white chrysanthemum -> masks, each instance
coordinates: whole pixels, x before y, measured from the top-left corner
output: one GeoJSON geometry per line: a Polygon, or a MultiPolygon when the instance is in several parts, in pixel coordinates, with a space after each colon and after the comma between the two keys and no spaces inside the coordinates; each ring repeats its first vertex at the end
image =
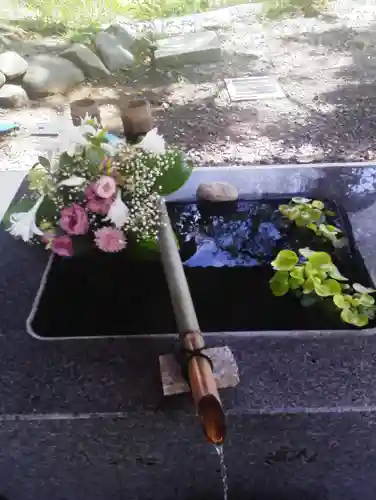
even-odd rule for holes
{"type": "Polygon", "coordinates": [[[156,127],[146,134],[140,143],[135,146],[142,149],[146,152],[158,155],[162,155],[166,152],[165,141],[163,137],[159,135],[156,127]]]}
{"type": "Polygon", "coordinates": [[[59,186],[76,187],[80,186],[86,182],[86,178],[73,175],[72,176],[64,180],[59,183],[59,186]]]}
{"type": "Polygon", "coordinates": [[[30,210],[26,212],[13,213],[10,217],[11,226],[7,230],[11,235],[18,238],[22,238],[24,242],[28,242],[35,235],[41,236],[44,234],[36,225],[36,214],[44,199],[44,196],[41,196],[30,210]]]}
{"type": "Polygon", "coordinates": [[[126,204],[121,200],[121,193],[118,189],[116,197],[110,208],[106,217],[103,221],[109,221],[114,224],[118,228],[123,227],[128,221],[130,216],[129,214],[129,210],[126,204]]]}

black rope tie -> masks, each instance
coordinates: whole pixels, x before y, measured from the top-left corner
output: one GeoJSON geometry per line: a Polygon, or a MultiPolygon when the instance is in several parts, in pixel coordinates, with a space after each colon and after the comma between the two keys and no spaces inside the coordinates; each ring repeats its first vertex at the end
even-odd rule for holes
{"type": "Polygon", "coordinates": [[[190,384],[188,372],[189,363],[191,362],[194,357],[200,357],[208,361],[212,371],[214,372],[214,367],[212,359],[208,355],[203,352],[208,346],[203,346],[202,348],[190,349],[183,347],[180,349],[176,357],[180,365],[182,374],[189,386],[190,384]]]}

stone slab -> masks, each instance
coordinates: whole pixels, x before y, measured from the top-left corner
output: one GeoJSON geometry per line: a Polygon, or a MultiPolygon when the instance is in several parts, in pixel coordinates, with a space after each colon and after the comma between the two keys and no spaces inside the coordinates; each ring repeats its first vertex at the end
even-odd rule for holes
{"type": "Polygon", "coordinates": [[[158,67],[181,66],[192,64],[198,64],[215,62],[221,59],[221,42],[215,31],[204,31],[196,33],[190,33],[183,35],[160,40],[157,45],[157,49],[155,52],[155,59],[158,67]]]}
{"type": "MultiPolygon", "coordinates": [[[[210,348],[203,351],[213,362],[213,372],[215,380],[219,389],[230,387],[236,387],[239,382],[239,371],[233,354],[227,346],[210,348]]],[[[166,354],[159,357],[161,376],[164,396],[167,396],[189,392],[190,388],[182,374],[180,366],[176,358],[173,354],[166,354]]]]}
{"type": "MultiPolygon", "coordinates": [[[[218,454],[203,438],[198,418],[190,412],[176,415],[171,405],[159,410],[116,417],[92,415],[90,419],[82,416],[70,419],[61,418],[57,415],[45,420],[20,419],[16,421],[2,421],[0,428],[0,477],[2,498],[11,500],[223,500],[223,494],[218,454]]],[[[224,457],[228,472],[229,500],[359,500],[374,500],[376,487],[376,463],[375,414],[347,414],[249,415],[228,414],[228,437],[224,446],[224,457]]]]}

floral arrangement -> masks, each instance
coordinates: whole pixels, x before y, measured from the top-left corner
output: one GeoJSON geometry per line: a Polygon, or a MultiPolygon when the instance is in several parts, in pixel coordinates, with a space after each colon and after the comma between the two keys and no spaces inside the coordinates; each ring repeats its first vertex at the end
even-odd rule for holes
{"type": "Polygon", "coordinates": [[[185,159],[180,151],[166,146],[164,138],[153,128],[137,145],[130,145],[123,141],[110,144],[107,132],[99,127],[95,120],[85,119],[80,126],[65,130],[61,137],[59,152],[55,160],[40,157],[28,174],[28,195],[11,206],[5,219],[10,234],[28,243],[40,242],[59,256],[71,257],[93,246],[103,252],[118,252],[123,250],[130,241],[156,244],[160,222],[160,198],[180,188],[190,176],[192,165],[185,159]]]}

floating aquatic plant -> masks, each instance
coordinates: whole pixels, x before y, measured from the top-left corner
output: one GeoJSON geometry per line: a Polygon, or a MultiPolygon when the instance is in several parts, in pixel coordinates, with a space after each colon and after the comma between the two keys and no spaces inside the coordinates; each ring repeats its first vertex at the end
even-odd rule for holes
{"type": "Polygon", "coordinates": [[[314,232],[317,236],[327,239],[337,248],[343,247],[346,242],[341,230],[335,226],[327,223],[327,216],[336,216],[334,212],[325,209],[325,204],[319,200],[313,200],[301,197],[294,197],[288,204],[284,204],[279,206],[280,213],[291,221],[294,222],[297,227],[307,228],[314,232]]]}
{"type": "Polygon", "coordinates": [[[321,300],[330,298],[339,310],[342,321],[360,327],[366,326],[376,313],[375,299],[371,296],[376,290],[365,287],[357,283],[350,285],[347,278],[341,274],[328,253],[312,251],[308,248],[299,249],[299,254],[291,250],[283,250],[279,252],[276,258],[271,264],[276,272],[269,282],[272,293],[276,296],[284,296],[290,291],[300,298],[302,306],[310,306],[321,300]]]}

